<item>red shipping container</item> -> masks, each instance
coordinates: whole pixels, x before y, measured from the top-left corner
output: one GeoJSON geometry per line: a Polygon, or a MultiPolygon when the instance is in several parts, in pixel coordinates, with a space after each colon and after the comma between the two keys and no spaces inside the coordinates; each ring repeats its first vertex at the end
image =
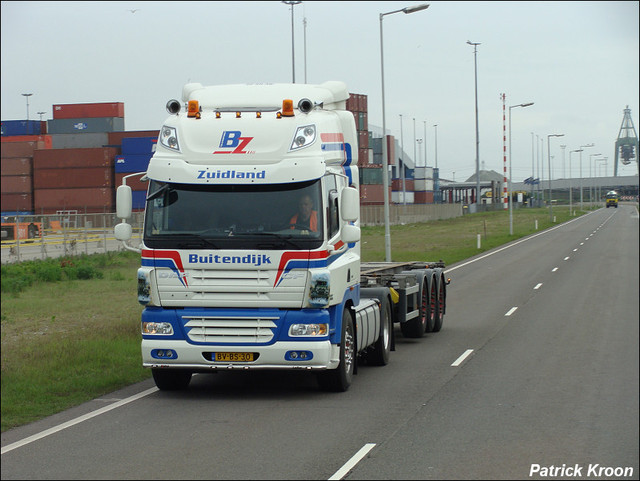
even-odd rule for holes
{"type": "Polygon", "coordinates": [[[367,184],[365,185],[360,185],[360,196],[361,204],[365,205],[367,204],[371,205],[372,204],[384,204],[384,189],[382,184],[367,184]]]}
{"type": "Polygon", "coordinates": [[[101,188],[105,187],[109,188],[113,188],[113,169],[109,167],[88,167],[90,168],[57,169],[38,169],[34,170],[33,185],[35,189],[85,188],[92,187],[101,188]]]}
{"type": "Polygon", "coordinates": [[[147,131],[124,131],[108,132],[108,144],[113,147],[115,146],[120,147],[122,142],[122,138],[152,137],[159,137],[159,130],[151,130],[147,131]]]}
{"type": "MultiPolygon", "coordinates": [[[[403,189],[403,182],[401,178],[397,178],[392,180],[392,190],[395,191],[402,191],[403,189]]],[[[410,192],[414,191],[414,185],[415,187],[414,179],[405,179],[405,190],[406,192],[410,192]]]]}
{"type": "Polygon", "coordinates": [[[70,104],[59,104],[53,105],[53,119],[59,119],[88,118],[113,117],[119,117],[124,118],[124,103],[120,102],[113,102],[111,103],[92,103],[70,104]]]}
{"type": "Polygon", "coordinates": [[[115,192],[113,188],[75,188],[70,189],[34,189],[34,213],[39,214],[55,213],[58,210],[76,210],[80,213],[110,212],[114,212],[114,204],[115,192]]]}
{"type": "Polygon", "coordinates": [[[113,167],[115,156],[118,155],[118,149],[114,147],[106,147],[102,148],[88,148],[66,149],[39,150],[34,153],[34,171],[39,169],[64,168],[108,167],[113,167]]]}
{"type": "Polygon", "coordinates": [[[14,212],[18,211],[25,212],[33,212],[33,197],[32,193],[3,193],[0,196],[0,200],[2,211],[9,212],[14,212]]]}
{"type": "Polygon", "coordinates": [[[434,195],[433,191],[419,191],[414,193],[414,203],[417,204],[430,204],[434,203],[434,195]]]}
{"type": "MultiPolygon", "coordinates": [[[[12,158],[33,157],[34,151],[40,149],[51,149],[51,136],[40,136],[43,140],[29,140],[24,138],[20,141],[8,140],[3,139],[13,139],[17,137],[3,137],[2,143],[0,145],[1,158],[12,158]]],[[[24,136],[28,138],[33,136],[24,136]]]]}
{"type": "Polygon", "coordinates": [[[2,158],[0,162],[0,170],[2,176],[9,175],[13,176],[16,175],[32,175],[32,157],[26,157],[22,158],[2,158]]]}
{"type": "Polygon", "coordinates": [[[361,149],[367,149],[369,146],[369,137],[368,132],[362,131],[358,132],[358,134],[359,139],[358,142],[358,148],[361,149]]]}
{"type": "MultiPolygon", "coordinates": [[[[31,176],[6,176],[4,175],[0,177],[1,189],[1,193],[30,193],[33,191],[32,178],[31,176]]],[[[1,210],[7,210],[3,205],[1,210]]]]}
{"type": "MultiPolygon", "coordinates": [[[[142,176],[134,176],[127,179],[126,184],[131,187],[133,191],[145,191],[146,193],[149,184],[149,180],[144,182],[140,180],[142,176]]],[[[115,173],[115,181],[114,188],[116,189],[122,184],[122,180],[126,175],[130,175],[130,173],[115,173]]]]}

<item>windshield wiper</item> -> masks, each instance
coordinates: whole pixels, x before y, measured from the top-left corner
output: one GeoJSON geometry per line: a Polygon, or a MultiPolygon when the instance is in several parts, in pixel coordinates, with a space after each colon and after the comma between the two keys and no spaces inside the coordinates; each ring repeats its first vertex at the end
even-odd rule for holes
{"type": "Polygon", "coordinates": [[[301,249],[303,247],[297,243],[292,240],[290,235],[286,236],[277,233],[260,231],[261,232],[249,232],[237,233],[239,232],[234,233],[234,236],[268,236],[274,238],[274,240],[283,241],[278,244],[282,245],[286,243],[293,247],[297,249],[301,249]]]}
{"type": "Polygon", "coordinates": [[[157,238],[161,238],[164,240],[177,240],[176,247],[178,248],[201,247],[210,247],[218,250],[218,246],[206,238],[195,234],[189,234],[178,233],[174,234],[167,234],[153,237],[157,238]]]}

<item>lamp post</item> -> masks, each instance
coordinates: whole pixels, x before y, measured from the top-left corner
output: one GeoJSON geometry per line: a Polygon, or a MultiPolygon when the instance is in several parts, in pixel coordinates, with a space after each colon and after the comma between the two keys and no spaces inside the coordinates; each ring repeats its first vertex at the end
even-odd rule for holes
{"type": "MultiPolygon", "coordinates": [[[[418,150],[418,158],[420,159],[422,156],[422,149],[421,147],[423,140],[422,138],[415,139],[418,146],[417,148],[418,150]]],[[[425,170],[425,176],[426,174],[426,168],[425,170]]]]}
{"type": "Polygon", "coordinates": [[[438,124],[434,124],[433,126],[435,131],[434,149],[435,155],[435,166],[436,170],[438,168],[437,151],[437,128],[438,124]]]}
{"type": "Polygon", "coordinates": [[[427,140],[426,142],[427,134],[427,130],[426,121],[423,121],[423,125],[424,131],[423,135],[424,149],[424,159],[425,171],[426,173],[426,168],[428,164],[427,159],[427,140]]]}
{"type": "MultiPolygon", "coordinates": [[[[605,164],[605,178],[606,176],[606,168],[608,157],[604,157],[600,159],[596,159],[596,162],[601,162],[605,164]]],[[[601,186],[602,182],[599,182],[598,189],[598,200],[600,201],[602,198],[601,186]]],[[[598,174],[600,177],[600,169],[598,169],[598,174]]]]}
{"type": "Polygon", "coordinates": [[[400,120],[401,142],[401,148],[402,156],[400,168],[401,168],[402,181],[403,199],[403,205],[406,205],[406,191],[405,168],[405,157],[403,137],[402,114],[400,114],[400,120]]]}
{"type": "Polygon", "coordinates": [[[25,96],[26,100],[26,109],[27,133],[30,133],[29,122],[29,97],[33,95],[32,93],[23,93],[20,95],[25,96]]]}
{"type": "Polygon", "coordinates": [[[282,0],[282,3],[289,5],[291,8],[291,21],[292,43],[292,83],[295,83],[295,65],[294,42],[294,5],[300,4],[302,0],[282,0]]]}
{"type": "Polygon", "coordinates": [[[565,134],[548,134],[547,137],[548,144],[547,147],[548,156],[549,176],[549,202],[550,222],[554,223],[553,222],[552,207],[552,188],[551,184],[552,178],[551,162],[550,149],[550,137],[561,137],[565,134]]]}
{"type": "Polygon", "coordinates": [[[407,14],[413,13],[428,8],[430,4],[422,4],[379,14],[380,28],[380,45],[381,67],[382,115],[383,129],[382,136],[383,178],[384,200],[385,240],[385,258],[387,262],[391,261],[390,227],[389,224],[389,195],[388,188],[389,184],[388,177],[388,160],[386,136],[385,104],[384,83],[384,67],[383,44],[383,20],[384,16],[394,14],[400,12],[407,14]]]}
{"type": "Polygon", "coordinates": [[[45,111],[40,111],[36,113],[40,116],[40,121],[42,121],[42,115],[43,115],[47,112],[45,111]]]}
{"type": "Polygon", "coordinates": [[[580,153],[584,150],[580,149],[578,149],[570,151],[569,160],[569,190],[570,212],[570,216],[572,216],[572,177],[571,158],[571,154],[575,152],[580,152],[580,153]]]}
{"type": "Polygon", "coordinates": [[[510,235],[513,235],[513,219],[512,194],[511,190],[513,181],[512,180],[512,165],[511,142],[511,109],[517,107],[527,107],[533,105],[533,101],[529,103],[525,103],[509,106],[509,181],[509,215],[510,235]]]}
{"type": "Polygon", "coordinates": [[[589,166],[589,175],[591,179],[590,181],[589,192],[589,199],[591,204],[593,201],[593,180],[592,169],[593,157],[603,155],[599,153],[597,154],[591,154],[589,155],[590,159],[589,166]]]}
{"type": "MultiPolygon", "coordinates": [[[[580,167],[579,171],[580,177],[580,209],[583,210],[583,186],[582,165],[582,150],[580,150],[580,167]]],[[[589,148],[594,146],[593,142],[592,144],[589,144],[580,146],[580,149],[589,148]]]]}
{"type": "Polygon", "coordinates": [[[480,188],[479,156],[479,137],[478,114],[478,106],[477,73],[477,47],[481,43],[475,43],[467,40],[467,44],[474,46],[474,67],[475,89],[475,116],[476,138],[476,156],[475,160],[476,164],[476,204],[479,204],[480,188]]]}

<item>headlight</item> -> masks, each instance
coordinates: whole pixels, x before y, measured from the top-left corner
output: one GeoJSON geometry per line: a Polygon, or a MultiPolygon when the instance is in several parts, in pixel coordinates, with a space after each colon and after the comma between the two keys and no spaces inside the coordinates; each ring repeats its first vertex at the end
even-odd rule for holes
{"type": "Polygon", "coordinates": [[[316,137],[316,129],[315,125],[308,125],[306,126],[298,127],[295,134],[291,145],[289,150],[291,151],[306,147],[310,145],[315,141],[316,137]]]}
{"type": "Polygon", "coordinates": [[[151,335],[173,335],[173,328],[171,323],[165,322],[142,322],[142,334],[151,335]]]}
{"type": "Polygon", "coordinates": [[[328,334],[328,324],[323,323],[321,324],[292,324],[289,329],[289,336],[304,336],[308,337],[327,336],[328,334]]]}
{"type": "Polygon", "coordinates": [[[177,129],[173,127],[163,126],[160,132],[160,140],[162,145],[172,150],[180,152],[177,133],[177,129]]]}

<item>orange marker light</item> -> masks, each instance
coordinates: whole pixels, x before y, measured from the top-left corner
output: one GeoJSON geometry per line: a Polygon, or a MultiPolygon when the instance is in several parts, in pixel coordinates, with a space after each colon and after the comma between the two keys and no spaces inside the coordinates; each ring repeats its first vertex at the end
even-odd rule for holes
{"type": "Polygon", "coordinates": [[[215,115],[217,119],[221,118],[221,114],[218,110],[217,112],[216,110],[215,115]]]}
{"type": "Polygon", "coordinates": [[[196,100],[190,100],[188,103],[188,112],[187,116],[190,117],[197,117],[199,112],[199,102],[196,100]]]}
{"type": "Polygon", "coordinates": [[[282,109],[282,116],[289,117],[290,117],[294,116],[293,107],[293,100],[289,99],[285,99],[283,100],[282,109]]]}

